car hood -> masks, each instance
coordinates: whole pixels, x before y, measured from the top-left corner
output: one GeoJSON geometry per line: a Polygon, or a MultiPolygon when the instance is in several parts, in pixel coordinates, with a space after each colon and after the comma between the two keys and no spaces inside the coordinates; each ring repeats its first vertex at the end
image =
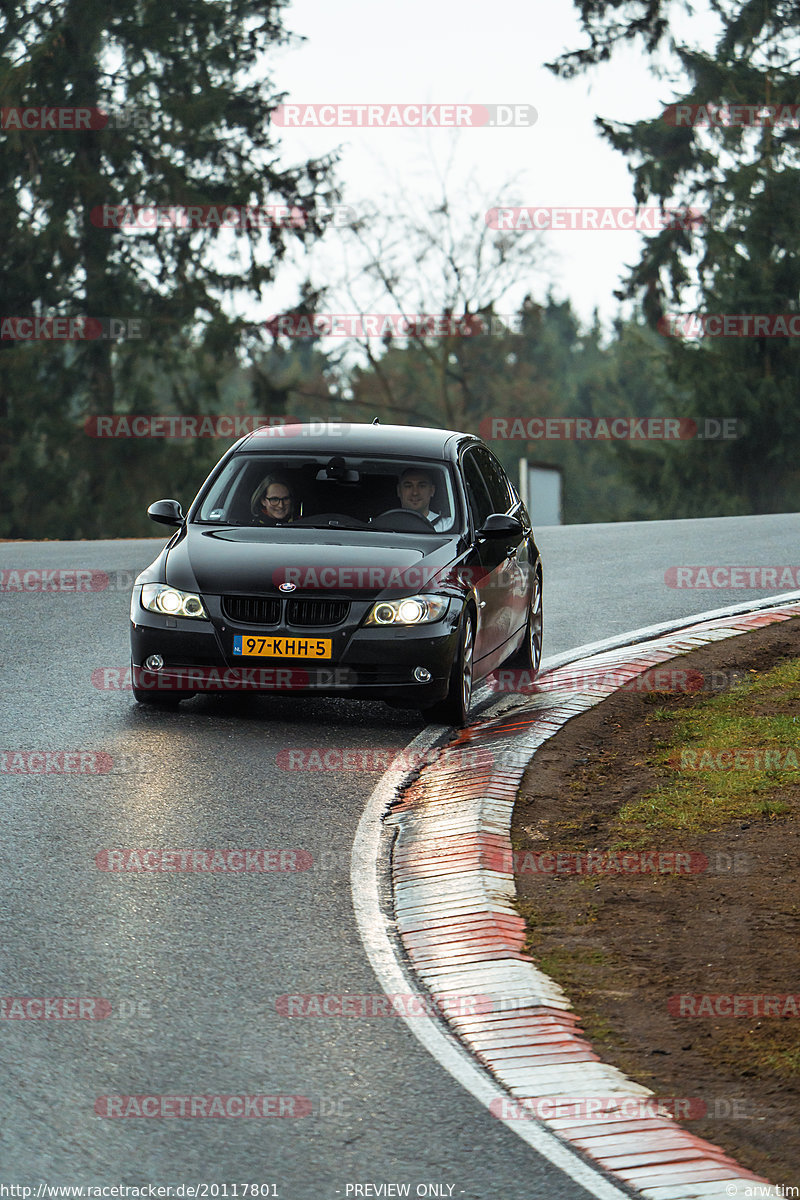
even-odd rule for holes
{"type": "Polygon", "coordinates": [[[440,571],[455,560],[460,546],[457,537],[424,535],[416,546],[410,536],[383,532],[379,535],[339,530],[316,529],[200,528],[189,526],[184,535],[168,550],[165,569],[166,582],[175,587],[207,594],[259,594],[276,592],[281,583],[294,582],[298,591],[318,590],[375,595],[383,591],[428,590],[440,571]]]}

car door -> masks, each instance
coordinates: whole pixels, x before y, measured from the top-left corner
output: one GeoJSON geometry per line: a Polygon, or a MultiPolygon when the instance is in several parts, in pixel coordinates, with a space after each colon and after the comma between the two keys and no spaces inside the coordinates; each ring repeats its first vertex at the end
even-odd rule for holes
{"type": "MultiPolygon", "coordinates": [[[[478,538],[477,531],[495,510],[493,501],[477,456],[478,447],[470,447],[462,454],[462,471],[472,527],[472,545],[471,564],[473,568],[474,589],[478,605],[478,615],[474,656],[477,664],[491,655],[508,636],[503,630],[503,590],[499,583],[499,573],[507,557],[505,540],[478,538]]],[[[487,668],[478,665],[478,675],[487,668]]]]}
{"type": "MultiPolygon", "coordinates": [[[[481,548],[485,565],[490,569],[490,576],[484,598],[486,605],[487,644],[492,652],[497,650],[516,634],[527,619],[528,591],[526,543],[524,530],[517,535],[488,540],[481,548]]],[[[477,446],[471,452],[489,498],[491,512],[520,517],[521,502],[512,488],[500,463],[485,446],[477,446]]]]}

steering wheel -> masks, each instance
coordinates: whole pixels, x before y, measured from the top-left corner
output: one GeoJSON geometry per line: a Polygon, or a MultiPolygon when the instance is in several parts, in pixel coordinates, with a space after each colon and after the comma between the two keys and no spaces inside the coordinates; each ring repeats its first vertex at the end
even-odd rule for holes
{"type": "Polygon", "coordinates": [[[370,528],[381,528],[395,529],[400,532],[414,532],[422,528],[429,532],[434,532],[433,524],[425,517],[415,510],[400,507],[387,510],[371,520],[370,528]],[[403,523],[410,522],[411,528],[403,529],[403,523]],[[394,519],[402,517],[399,529],[394,519]],[[390,519],[388,525],[383,523],[390,519]]]}

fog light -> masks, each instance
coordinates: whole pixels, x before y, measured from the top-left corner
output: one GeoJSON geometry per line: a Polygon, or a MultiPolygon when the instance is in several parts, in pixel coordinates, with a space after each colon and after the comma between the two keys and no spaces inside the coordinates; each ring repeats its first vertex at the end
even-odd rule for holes
{"type": "Polygon", "coordinates": [[[415,681],[423,684],[430,682],[432,678],[432,674],[427,668],[420,666],[415,668],[413,673],[415,681]]]}
{"type": "Polygon", "coordinates": [[[157,654],[149,656],[145,661],[145,667],[151,671],[160,671],[164,665],[164,660],[162,656],[157,654]]]}

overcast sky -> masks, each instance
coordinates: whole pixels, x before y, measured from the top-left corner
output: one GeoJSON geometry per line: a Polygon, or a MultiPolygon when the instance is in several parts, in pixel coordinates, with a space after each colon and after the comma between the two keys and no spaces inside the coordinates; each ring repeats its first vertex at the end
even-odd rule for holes
{"type": "MultiPolygon", "coordinates": [[[[513,198],[525,205],[578,207],[632,206],[631,180],[624,159],[604,142],[592,125],[596,114],[628,123],[657,113],[676,96],[672,83],[652,77],[641,51],[628,48],[610,63],[574,80],[561,81],[542,65],[583,41],[571,3],[528,0],[406,0],[401,4],[385,4],[370,0],[295,0],[285,9],[285,27],[308,40],[300,46],[281,50],[273,66],[274,81],[290,102],[303,104],[416,103],[528,104],[539,114],[533,127],[445,129],[329,128],[281,129],[283,164],[342,148],[338,175],[344,187],[344,201],[357,210],[364,200],[378,202],[391,193],[419,204],[439,197],[437,174],[447,171],[451,190],[490,199],[489,205],[510,203],[505,183],[516,176],[513,198]]],[[[634,232],[550,230],[543,238],[549,252],[546,269],[525,288],[542,299],[550,282],[559,298],[569,297],[581,317],[588,321],[596,305],[607,321],[618,309],[613,294],[626,265],[637,261],[640,236],[634,232]]],[[[286,277],[274,293],[275,310],[292,299],[286,277]]],[[[336,256],[336,231],[326,233],[327,254],[336,256]]]]}

